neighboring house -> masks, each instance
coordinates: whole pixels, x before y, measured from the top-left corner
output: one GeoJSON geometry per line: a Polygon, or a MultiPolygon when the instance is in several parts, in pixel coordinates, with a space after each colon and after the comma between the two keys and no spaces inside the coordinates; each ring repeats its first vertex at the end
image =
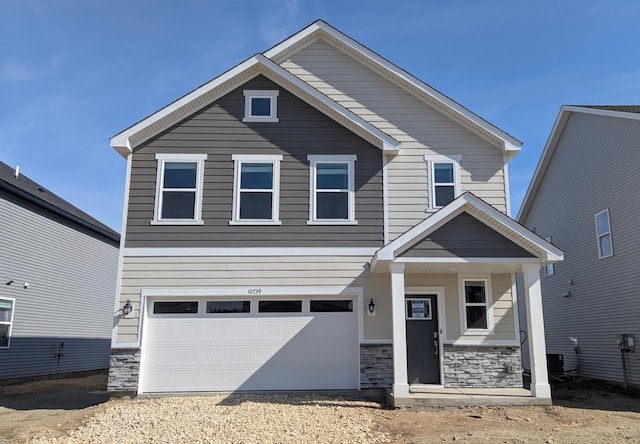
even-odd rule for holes
{"type": "Polygon", "coordinates": [[[530,292],[527,304],[532,314],[537,367],[534,396],[548,400],[538,272],[540,266],[560,260],[563,252],[508,217],[509,200],[507,164],[520,149],[520,142],[320,20],[262,54],[258,54],[113,137],[110,144],[128,160],[118,307],[130,304],[134,309],[114,328],[110,389],[143,392],[292,389],[348,389],[391,388],[396,399],[410,397],[410,386],[424,384],[448,387],[521,387],[519,329],[514,274],[526,270],[530,292]]]}
{"type": "Polygon", "coordinates": [[[636,231],[640,216],[640,181],[636,178],[640,167],[640,106],[562,106],[518,215],[519,222],[560,247],[567,253],[564,262],[542,268],[541,272],[547,352],[564,356],[564,369],[576,371],[580,376],[624,383],[623,357],[626,363],[629,383],[640,386],[640,357],[638,353],[626,353],[621,357],[617,335],[632,335],[640,339],[640,302],[636,291],[640,286],[640,237],[636,231]]]}
{"type": "Polygon", "coordinates": [[[113,296],[116,290],[119,237],[117,233],[9,166],[0,161],[0,214],[2,229],[0,237],[0,370],[0,380],[10,380],[107,369],[109,365],[110,335],[113,324],[113,296]]]}

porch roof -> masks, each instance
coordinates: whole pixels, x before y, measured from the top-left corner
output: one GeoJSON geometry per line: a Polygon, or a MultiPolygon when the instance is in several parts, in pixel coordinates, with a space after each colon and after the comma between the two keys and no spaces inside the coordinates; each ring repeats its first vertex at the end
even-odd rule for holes
{"type": "Polygon", "coordinates": [[[372,272],[380,273],[389,271],[390,264],[404,264],[406,273],[422,273],[515,272],[521,270],[524,263],[537,263],[543,265],[563,260],[564,252],[506,215],[469,192],[463,194],[441,209],[376,252],[370,262],[372,272]],[[496,254],[492,246],[487,246],[487,254],[462,255],[458,254],[436,255],[427,251],[406,255],[407,251],[421,242],[437,230],[444,227],[465,212],[523,252],[521,255],[507,254],[503,256],[496,254]]]}

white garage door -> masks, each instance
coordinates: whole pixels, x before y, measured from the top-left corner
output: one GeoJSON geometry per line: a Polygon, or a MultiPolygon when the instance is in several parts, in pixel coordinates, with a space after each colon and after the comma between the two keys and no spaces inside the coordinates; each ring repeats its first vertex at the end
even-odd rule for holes
{"type": "Polygon", "coordinates": [[[218,299],[166,300],[152,300],[147,304],[142,362],[141,392],[264,390],[356,389],[359,384],[359,353],[357,313],[352,299],[302,298],[271,299],[261,300],[222,300],[218,299]]]}

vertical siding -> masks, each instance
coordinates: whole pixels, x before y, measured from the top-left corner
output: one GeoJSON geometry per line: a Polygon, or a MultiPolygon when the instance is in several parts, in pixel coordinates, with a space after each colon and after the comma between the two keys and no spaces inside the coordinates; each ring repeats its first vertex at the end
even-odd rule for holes
{"type": "Polygon", "coordinates": [[[363,65],[324,41],[318,40],[283,62],[281,66],[356,114],[401,142],[401,153],[390,160],[388,168],[390,241],[425,218],[428,203],[427,168],[423,155],[462,155],[461,168],[461,191],[470,191],[502,211],[506,211],[506,200],[503,157],[499,149],[363,65]]]}
{"type": "MultiPolygon", "coordinates": [[[[553,243],[565,251],[565,260],[555,266],[555,275],[542,278],[542,285],[547,349],[548,353],[563,353],[565,360],[565,368],[575,368],[577,362],[569,336],[579,339],[581,372],[584,376],[619,382],[623,381],[621,358],[616,342],[616,334],[631,333],[640,339],[640,301],[637,290],[640,286],[640,237],[637,233],[637,224],[640,219],[640,204],[636,195],[640,189],[637,175],[640,168],[640,122],[611,117],[574,113],[570,117],[524,224],[543,237],[551,236],[553,243]],[[594,214],[607,208],[610,210],[614,256],[599,261],[595,232],[594,214]],[[571,298],[562,297],[566,291],[571,291],[571,298]]],[[[630,383],[640,385],[640,352],[627,355],[630,383]]]]}
{"type": "Polygon", "coordinates": [[[259,76],[221,98],[211,105],[138,148],[133,156],[126,241],[126,247],[314,247],[340,246],[347,247],[381,246],[383,241],[382,174],[382,154],[380,150],[338,124],[265,77],[259,76]],[[208,158],[205,164],[202,212],[204,226],[149,225],[153,218],[157,161],[154,154],[159,153],[207,153],[208,158]],[[282,154],[280,185],[280,214],[281,226],[231,225],[234,165],[231,154],[282,154]],[[355,154],[355,213],[358,225],[308,225],[309,213],[309,154],[355,154]],[[278,122],[244,122],[244,89],[277,89],[280,93],[278,97],[278,122]]]}
{"type": "Polygon", "coordinates": [[[109,364],[109,348],[113,316],[113,298],[115,294],[118,257],[117,247],[70,227],[68,223],[0,191],[0,219],[2,230],[0,237],[0,277],[11,276],[15,281],[13,285],[2,285],[0,296],[16,299],[10,349],[0,349],[0,379],[32,376],[107,368],[109,364]],[[65,342],[64,357],[58,365],[54,355],[60,342],[65,342]],[[24,280],[31,284],[27,290],[22,287],[24,280]]]}

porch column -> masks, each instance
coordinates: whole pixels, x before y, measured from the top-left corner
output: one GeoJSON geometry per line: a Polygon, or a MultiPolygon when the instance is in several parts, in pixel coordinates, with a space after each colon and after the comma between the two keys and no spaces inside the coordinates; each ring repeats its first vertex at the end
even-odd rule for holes
{"type": "Polygon", "coordinates": [[[406,335],[405,302],[404,264],[394,263],[390,265],[391,279],[392,303],[392,311],[393,369],[394,379],[392,387],[394,398],[409,397],[409,388],[407,370],[406,335]]]}
{"type": "Polygon", "coordinates": [[[540,398],[551,398],[551,391],[548,378],[542,301],[540,278],[540,268],[539,264],[524,264],[523,268],[528,330],[529,350],[529,354],[531,370],[531,392],[533,397],[540,398]]]}

